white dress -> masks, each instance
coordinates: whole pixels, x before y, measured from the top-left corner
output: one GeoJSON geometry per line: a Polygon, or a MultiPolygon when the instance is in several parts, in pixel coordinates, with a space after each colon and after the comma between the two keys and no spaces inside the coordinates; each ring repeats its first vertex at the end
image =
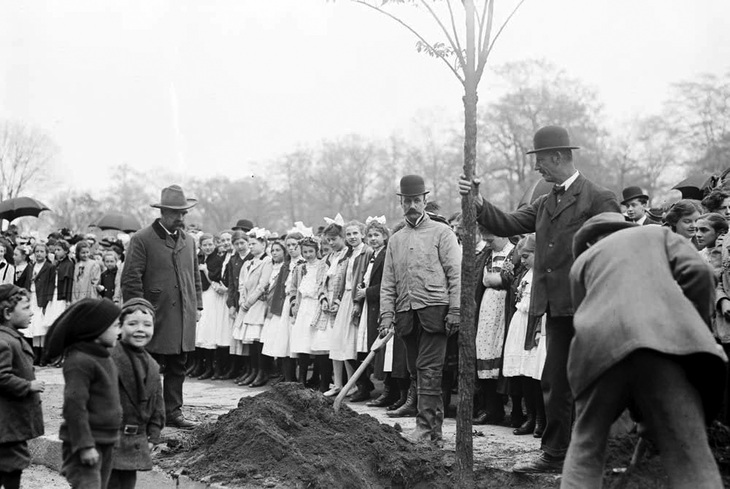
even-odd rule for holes
{"type": "Polygon", "coordinates": [[[202,293],[203,309],[200,320],[196,326],[196,347],[206,349],[214,349],[218,346],[230,346],[230,324],[231,322],[225,294],[220,294],[215,290],[222,286],[216,282],[211,284],[209,288],[202,293]],[[219,336],[223,329],[227,329],[225,345],[219,344],[219,336]]]}
{"type": "Polygon", "coordinates": [[[33,314],[31,321],[30,326],[23,331],[24,336],[30,338],[37,337],[41,337],[45,335],[48,328],[45,324],[45,319],[43,311],[38,305],[36,293],[35,279],[42,267],[43,263],[33,265],[32,278],[30,282],[30,303],[33,314]]]}
{"type": "Polygon", "coordinates": [[[356,285],[353,276],[355,259],[360,255],[365,248],[365,244],[362,244],[354,249],[352,254],[349,259],[347,265],[345,279],[345,289],[332,328],[331,344],[329,354],[330,359],[340,361],[353,360],[357,360],[357,338],[358,328],[356,324],[353,324],[353,312],[354,308],[353,295],[353,290],[356,285]]]}
{"type": "MultiPolygon", "coordinates": [[[[487,288],[484,293],[480,306],[478,323],[476,335],[476,346],[477,374],[479,379],[498,379],[504,343],[505,319],[505,304],[506,290],[501,289],[487,288]]],[[[512,251],[514,246],[509,241],[502,250],[492,253],[491,262],[485,266],[485,278],[488,273],[500,273],[505,260],[512,251]]]]}
{"type": "MultiPolygon", "coordinates": [[[[518,290],[521,297],[516,306],[516,310],[511,320],[504,348],[503,367],[503,377],[511,377],[522,376],[533,377],[538,371],[538,348],[534,347],[530,350],[525,350],[524,346],[526,341],[533,276],[533,270],[529,269],[526,273],[520,283],[518,290]]],[[[544,317],[540,320],[544,323],[544,317]]],[[[541,331],[545,329],[543,324],[541,331]]]]}
{"type": "MultiPolygon", "coordinates": [[[[266,316],[264,320],[260,335],[260,342],[266,345],[266,343],[270,342],[270,338],[273,331],[271,327],[271,323],[276,317],[271,314],[268,310],[269,302],[267,298],[267,307],[266,316]]],[[[273,263],[271,276],[270,276],[267,290],[267,294],[273,294],[274,289],[280,272],[284,262],[279,263],[273,263]]],[[[272,356],[267,353],[267,355],[272,356]]]]}
{"type": "MultiPolygon", "coordinates": [[[[313,352],[312,347],[316,329],[313,327],[313,323],[317,317],[319,312],[320,306],[318,299],[319,284],[317,278],[318,270],[322,265],[319,260],[313,263],[308,263],[299,266],[306,267],[306,272],[301,279],[298,288],[298,295],[299,299],[298,310],[292,329],[290,341],[290,351],[294,354],[298,353],[309,354],[313,352]]],[[[329,347],[328,339],[325,345],[323,339],[320,334],[317,338],[316,346],[322,350],[319,351],[327,351],[329,347]]]]}

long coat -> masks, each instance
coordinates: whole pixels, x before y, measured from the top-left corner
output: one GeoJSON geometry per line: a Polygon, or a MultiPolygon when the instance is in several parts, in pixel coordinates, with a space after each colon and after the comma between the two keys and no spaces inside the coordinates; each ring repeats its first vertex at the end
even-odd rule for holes
{"type": "Polygon", "coordinates": [[[0,325],[0,444],[10,443],[29,440],[44,434],[44,426],[41,405],[41,399],[39,393],[30,393],[30,382],[35,379],[33,364],[33,351],[18,330],[8,326],[0,325]]]}
{"type": "Polygon", "coordinates": [[[570,296],[569,270],[573,262],[572,247],[573,237],[587,219],[603,212],[620,212],[620,207],[613,192],[597,185],[579,175],[557,202],[556,195],[551,192],[536,199],[533,203],[514,212],[507,214],[485,200],[478,217],[478,222],[496,235],[505,237],[536,232],[536,242],[534,276],[530,314],[534,316],[541,316],[549,308],[552,316],[572,316],[574,311],[570,296]]]}
{"type": "Polygon", "coordinates": [[[380,314],[380,288],[382,277],[385,258],[385,248],[382,248],[374,258],[370,275],[368,287],[365,290],[366,298],[366,302],[368,310],[367,316],[368,322],[367,326],[368,332],[368,347],[372,346],[378,335],[378,331],[380,314]]]}
{"type": "Polygon", "coordinates": [[[124,301],[140,296],[152,303],[156,311],[154,336],[146,349],[151,353],[172,355],[195,350],[195,334],[197,310],[203,310],[202,291],[197,257],[193,238],[185,233],[178,231],[181,235],[175,240],[162,227],[158,221],[134,234],[131,239],[121,278],[122,293],[124,301]]]}
{"type": "Polygon", "coordinates": [[[578,396],[603,373],[638,349],[649,349],[665,354],[685,357],[684,365],[692,382],[702,395],[706,410],[713,411],[718,405],[723,393],[725,355],[714,340],[710,328],[714,282],[712,271],[690,243],[666,227],[642,226],[616,232],[595,244],[576,259],[570,274],[573,301],[576,307],[574,319],[575,335],[570,348],[568,364],[568,379],[574,396],[578,396]]]}
{"type": "Polygon", "coordinates": [[[119,376],[119,391],[123,414],[122,426],[129,425],[138,426],[138,434],[125,434],[123,429],[120,438],[119,446],[115,451],[113,463],[116,470],[151,470],[153,465],[148,445],[148,441],[155,443],[159,441],[161,431],[165,423],[164,404],[158,363],[145,351],[147,367],[144,386],[144,399],[140,399],[133,365],[121,342],[118,342],[112,351],[112,358],[116,364],[119,376]]]}

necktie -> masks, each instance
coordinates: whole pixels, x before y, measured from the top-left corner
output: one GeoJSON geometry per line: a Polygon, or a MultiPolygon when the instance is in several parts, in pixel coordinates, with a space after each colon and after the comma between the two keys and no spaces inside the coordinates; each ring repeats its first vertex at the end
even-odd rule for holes
{"type": "Polygon", "coordinates": [[[566,190],[564,186],[562,185],[555,185],[552,190],[552,191],[555,195],[559,196],[565,193],[566,190]]]}

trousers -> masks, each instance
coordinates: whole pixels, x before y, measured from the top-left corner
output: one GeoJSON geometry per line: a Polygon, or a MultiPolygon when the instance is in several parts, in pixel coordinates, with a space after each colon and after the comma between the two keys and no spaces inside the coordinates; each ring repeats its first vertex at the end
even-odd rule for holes
{"type": "Polygon", "coordinates": [[[181,415],[181,410],[183,403],[183,385],[185,378],[185,368],[187,357],[186,353],[171,355],[163,355],[155,354],[154,357],[159,363],[164,362],[165,366],[165,372],[163,376],[163,395],[165,406],[166,419],[172,419],[181,415]]]}
{"type": "Polygon", "coordinates": [[[567,452],[570,443],[573,412],[573,399],[567,377],[567,366],[570,344],[574,335],[573,316],[553,317],[548,310],[546,325],[547,353],[541,381],[544,399],[546,419],[546,424],[542,439],[541,447],[542,451],[553,457],[563,458],[567,452]]]}
{"type": "Polygon", "coordinates": [[[74,489],[106,489],[108,484],[112,468],[113,448],[113,444],[96,444],[95,447],[99,455],[99,459],[95,465],[86,465],[81,462],[80,455],[80,451],[72,452],[71,445],[67,442],[63,442],[62,447],[62,467],[61,474],[65,476],[70,485],[74,489]]]}

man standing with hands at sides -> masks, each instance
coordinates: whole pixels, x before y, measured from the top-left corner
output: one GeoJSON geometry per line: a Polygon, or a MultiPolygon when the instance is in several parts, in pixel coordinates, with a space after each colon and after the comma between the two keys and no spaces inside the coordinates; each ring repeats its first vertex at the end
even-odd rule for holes
{"type": "Polygon", "coordinates": [[[547,356],[541,381],[544,395],[547,423],[542,439],[541,454],[536,460],[515,465],[512,471],[523,473],[560,472],[570,443],[573,401],[567,378],[567,363],[570,344],[574,333],[573,320],[574,309],[572,304],[569,277],[569,272],[573,262],[572,247],[573,237],[587,219],[603,212],[621,212],[614,193],[595,184],[577,172],[571,151],[580,148],[571,145],[567,129],[555,126],[545,126],[534,134],[534,149],[527,154],[535,154],[535,169],[548,182],[555,184],[552,192],[540,197],[531,204],[511,213],[504,212],[484,199],[479,193],[480,179],[467,180],[462,176],[459,181],[460,194],[464,195],[474,190],[478,222],[499,237],[536,232],[536,244],[533,289],[529,315],[539,317],[546,313],[547,356]]]}
{"type": "Polygon", "coordinates": [[[196,205],[196,199],[187,199],[181,187],[175,184],[162,190],[160,203],[151,205],[160,209],[161,216],[150,225],[134,234],[131,239],[121,279],[121,283],[124,303],[134,298],[144,298],[154,306],[156,318],[154,336],[146,348],[158,361],[162,359],[166,366],[163,384],[163,393],[167,426],[185,429],[193,428],[197,424],[184,418],[181,409],[183,402],[183,385],[185,374],[186,353],[195,350],[195,324],[200,320],[202,308],[202,288],[194,239],[184,231],[185,217],[189,209],[196,205]]]}
{"type": "Polygon", "coordinates": [[[427,192],[423,178],[417,175],[407,175],[400,180],[400,203],[405,216],[405,226],[391,237],[386,252],[380,294],[381,313],[380,318],[381,335],[394,327],[395,333],[405,342],[408,370],[412,380],[417,386],[418,409],[415,431],[405,436],[409,441],[430,443],[441,447],[444,412],[441,384],[448,336],[458,329],[460,313],[461,253],[456,236],[449,226],[432,220],[425,211],[427,192]]]}

